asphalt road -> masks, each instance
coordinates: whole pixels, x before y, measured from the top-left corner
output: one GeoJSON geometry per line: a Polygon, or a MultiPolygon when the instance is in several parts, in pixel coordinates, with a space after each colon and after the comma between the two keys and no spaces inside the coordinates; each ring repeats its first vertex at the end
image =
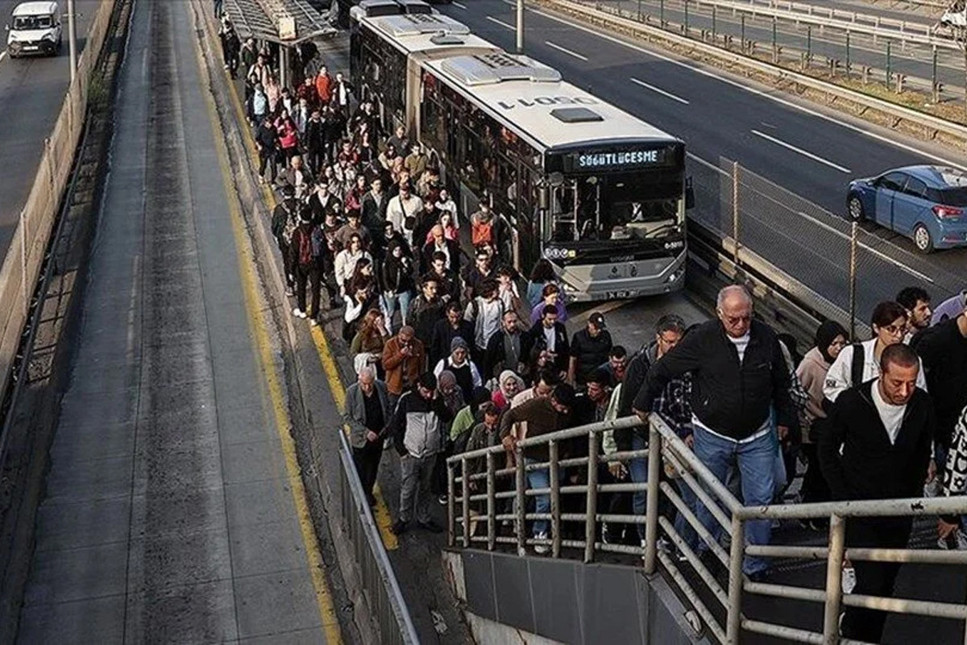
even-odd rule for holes
{"type": "MultiPolygon", "coordinates": [[[[60,9],[64,14],[62,20],[64,26],[63,45],[60,55],[51,58],[35,57],[12,60],[5,54],[0,61],[0,112],[3,116],[3,136],[0,148],[0,167],[4,168],[0,176],[0,258],[4,255],[33,182],[42,153],[44,139],[50,134],[62,105],[70,77],[67,30],[66,0],[60,0],[60,9]]],[[[76,20],[78,56],[86,44],[86,37],[100,0],[76,0],[76,20]]],[[[19,0],[0,0],[0,24],[9,24],[12,12],[19,0]]],[[[3,52],[6,46],[6,30],[3,34],[3,52]]]]}
{"type": "MultiPolygon", "coordinates": [[[[525,53],[559,69],[566,79],[684,139],[691,153],[716,166],[722,156],[776,184],[768,189],[771,195],[745,204],[752,216],[743,217],[740,238],[743,244],[843,308],[848,300],[848,246],[842,235],[849,225],[839,216],[844,212],[845,186],[851,178],[874,175],[893,167],[917,163],[955,163],[963,157],[938,148],[931,148],[898,134],[804,102],[798,102],[769,88],[698,66],[665,53],[628,45],[623,41],[529,9],[526,16],[525,53]]],[[[924,257],[916,254],[910,241],[868,224],[859,259],[859,313],[864,319],[877,301],[892,297],[903,285],[920,284],[930,289],[938,300],[963,287],[967,250],[946,251],[924,257]]],[[[499,0],[484,0],[443,6],[443,11],[468,24],[475,32],[509,50],[514,47],[513,8],[499,0]]],[[[691,166],[700,192],[696,217],[727,231],[731,229],[727,206],[720,203],[721,179],[698,163],[691,166]]]]}

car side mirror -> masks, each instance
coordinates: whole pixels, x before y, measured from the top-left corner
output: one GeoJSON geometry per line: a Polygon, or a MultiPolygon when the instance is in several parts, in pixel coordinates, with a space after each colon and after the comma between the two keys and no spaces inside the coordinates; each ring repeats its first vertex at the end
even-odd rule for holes
{"type": "Polygon", "coordinates": [[[5,24],[5,28],[4,26],[5,31],[9,31],[10,30],[10,26],[9,24],[5,24]]]}
{"type": "Polygon", "coordinates": [[[692,178],[687,176],[685,183],[685,206],[686,210],[694,209],[695,205],[695,195],[692,183],[692,178]]]}

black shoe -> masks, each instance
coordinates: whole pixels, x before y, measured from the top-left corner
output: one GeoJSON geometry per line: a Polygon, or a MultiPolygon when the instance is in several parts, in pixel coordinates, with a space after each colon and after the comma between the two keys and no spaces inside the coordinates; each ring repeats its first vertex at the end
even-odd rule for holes
{"type": "Polygon", "coordinates": [[[402,520],[398,520],[391,526],[391,532],[396,535],[401,535],[408,530],[408,523],[402,520]]]}
{"type": "Polygon", "coordinates": [[[428,522],[418,522],[418,526],[423,529],[433,533],[441,533],[444,529],[432,520],[428,522]]]}
{"type": "Polygon", "coordinates": [[[767,582],[769,576],[768,573],[768,569],[760,570],[747,575],[748,581],[756,583],[762,583],[767,582]]]}

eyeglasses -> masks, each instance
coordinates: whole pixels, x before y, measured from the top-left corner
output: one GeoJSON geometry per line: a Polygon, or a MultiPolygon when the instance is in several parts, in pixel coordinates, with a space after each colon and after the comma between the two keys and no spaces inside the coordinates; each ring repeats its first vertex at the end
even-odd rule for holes
{"type": "Polygon", "coordinates": [[[891,324],[886,326],[878,327],[878,329],[886,332],[894,336],[899,336],[905,333],[906,329],[906,326],[899,326],[891,324]]]}

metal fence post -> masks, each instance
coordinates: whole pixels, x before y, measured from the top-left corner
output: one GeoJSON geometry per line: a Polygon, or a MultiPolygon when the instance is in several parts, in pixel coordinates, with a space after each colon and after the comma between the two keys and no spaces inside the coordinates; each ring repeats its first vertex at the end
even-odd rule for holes
{"type": "Polygon", "coordinates": [[[650,575],[655,572],[656,566],[658,527],[659,493],[659,477],[661,461],[661,439],[660,434],[654,422],[649,422],[648,460],[648,475],[646,497],[646,537],[644,563],[645,573],[650,575]]]}
{"type": "Polygon", "coordinates": [[[597,505],[598,459],[600,436],[599,432],[591,432],[588,437],[589,441],[586,505],[585,548],[584,562],[589,563],[593,561],[595,548],[597,505]]]}
{"type": "Polygon", "coordinates": [[[892,77],[891,68],[891,41],[886,41],[886,77],[885,82],[888,89],[891,87],[891,81],[892,77]]]}
{"type": "Polygon", "coordinates": [[[729,569],[728,607],[726,626],[726,642],[730,645],[738,645],[741,626],[741,605],[743,578],[742,566],[745,542],[744,533],[744,524],[740,517],[732,517],[732,524],[729,569]]]}
{"type": "Polygon", "coordinates": [[[688,0],[684,0],[684,24],[683,22],[684,30],[684,35],[687,37],[689,34],[689,10],[688,12],[689,7],[688,0]]]}
{"type": "Polygon", "coordinates": [[[850,78],[850,63],[851,65],[850,46],[851,32],[847,30],[845,37],[845,71],[847,80],[851,79],[850,78]]]}
{"type": "Polygon", "coordinates": [[[642,17],[642,13],[641,8],[642,0],[638,0],[637,3],[637,21],[639,22],[643,22],[642,17]]]}
{"type": "Polygon", "coordinates": [[[487,548],[492,551],[495,547],[496,523],[495,514],[496,510],[495,487],[495,458],[493,452],[486,454],[486,459],[487,477],[486,481],[487,489],[487,525],[488,529],[487,538],[487,548]]]}
{"type": "Polygon", "coordinates": [[[448,546],[453,547],[455,543],[455,469],[452,464],[448,464],[448,485],[447,516],[448,527],[447,536],[448,546]]]}
{"type": "Polygon", "coordinates": [[[773,15],[772,26],[772,59],[774,63],[778,63],[778,54],[777,31],[777,18],[773,15]]]}
{"type": "Polygon", "coordinates": [[[739,249],[740,245],[739,240],[740,225],[739,202],[739,163],[734,160],[732,171],[732,208],[733,228],[732,232],[733,244],[733,260],[735,265],[739,266],[739,249]]]}
{"type": "Polygon", "coordinates": [[[811,52],[811,24],[807,28],[807,32],[806,39],[807,37],[806,46],[806,52],[807,62],[811,62],[812,55],[811,52]]]}
{"type": "Polygon", "coordinates": [[[25,321],[29,311],[29,306],[30,298],[28,297],[27,282],[27,248],[26,241],[28,234],[28,219],[26,215],[26,207],[20,210],[20,220],[19,224],[21,243],[20,247],[21,255],[21,284],[23,311],[25,321]]]}
{"type": "Polygon", "coordinates": [[[849,283],[849,312],[850,338],[855,341],[856,301],[857,269],[858,239],[858,223],[854,221],[851,225],[850,248],[849,283]]]}
{"type": "Polygon", "coordinates": [[[842,575],[841,571],[845,549],[845,519],[834,514],[830,518],[830,532],[827,564],[823,632],[823,643],[833,644],[838,643],[839,619],[842,597],[842,575]]]}
{"type": "Polygon", "coordinates": [[[939,102],[939,87],[937,79],[938,61],[938,51],[937,46],[935,43],[932,48],[932,77],[931,75],[932,83],[931,85],[932,89],[932,100],[935,104],[939,102]]]}
{"type": "Polygon", "coordinates": [[[712,12],[711,19],[712,23],[711,26],[713,45],[716,41],[717,31],[717,22],[716,17],[717,19],[716,5],[712,5],[712,12]]]}
{"type": "Polygon", "coordinates": [[[664,0],[660,0],[659,5],[659,20],[661,28],[663,29],[665,28],[664,9],[664,0]]]}
{"type": "Polygon", "coordinates": [[[518,448],[515,453],[516,461],[516,471],[515,475],[516,481],[516,521],[518,553],[522,556],[526,554],[526,498],[525,494],[526,488],[526,477],[523,451],[518,448]]]}
{"type": "Polygon", "coordinates": [[[560,557],[561,539],[560,481],[559,454],[559,443],[553,440],[548,443],[549,455],[550,508],[551,520],[552,557],[556,558],[560,557]]]}
{"type": "Polygon", "coordinates": [[[469,547],[471,542],[470,527],[470,490],[467,464],[467,460],[465,457],[461,461],[462,481],[461,479],[462,499],[462,503],[463,545],[465,548],[469,547]]]}

